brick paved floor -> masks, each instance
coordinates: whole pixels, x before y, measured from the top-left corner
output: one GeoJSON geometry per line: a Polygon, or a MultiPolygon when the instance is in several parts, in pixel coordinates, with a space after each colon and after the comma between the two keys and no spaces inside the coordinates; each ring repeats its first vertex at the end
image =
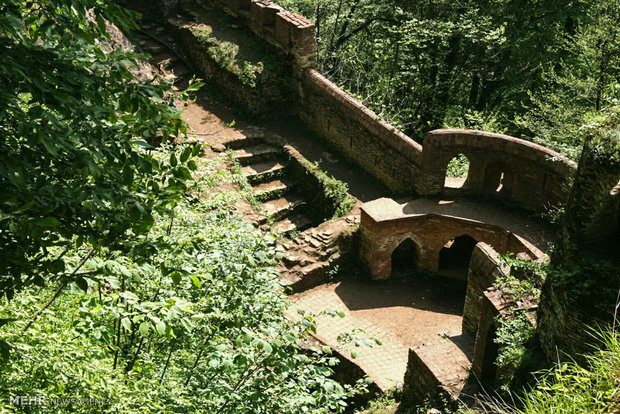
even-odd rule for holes
{"type": "Polygon", "coordinates": [[[438,341],[440,333],[451,336],[460,334],[461,315],[464,298],[464,287],[442,279],[428,280],[420,280],[410,281],[396,281],[368,282],[345,280],[333,283],[324,284],[291,297],[297,307],[317,316],[317,338],[330,346],[338,349],[350,359],[351,351],[358,352],[358,357],[352,360],[362,368],[376,383],[381,389],[385,390],[402,383],[407,363],[409,347],[438,341]],[[382,346],[364,347],[357,348],[353,345],[340,343],[337,338],[341,334],[349,332],[355,329],[362,329],[366,331],[359,336],[380,338],[382,346]],[[345,318],[335,317],[320,313],[331,310],[345,311],[345,318]]]}

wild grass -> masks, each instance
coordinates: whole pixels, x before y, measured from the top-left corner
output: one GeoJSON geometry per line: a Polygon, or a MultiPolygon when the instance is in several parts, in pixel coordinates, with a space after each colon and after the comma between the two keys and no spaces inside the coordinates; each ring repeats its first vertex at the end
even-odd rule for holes
{"type": "Polygon", "coordinates": [[[554,368],[541,372],[536,385],[530,390],[518,397],[512,402],[490,398],[483,402],[481,412],[487,413],[526,414],[547,414],[551,413],[564,414],[588,414],[593,413],[605,414],[620,413],[620,336],[615,327],[592,330],[593,335],[599,344],[596,352],[587,356],[585,365],[579,365],[573,362],[558,363],[554,368]]]}

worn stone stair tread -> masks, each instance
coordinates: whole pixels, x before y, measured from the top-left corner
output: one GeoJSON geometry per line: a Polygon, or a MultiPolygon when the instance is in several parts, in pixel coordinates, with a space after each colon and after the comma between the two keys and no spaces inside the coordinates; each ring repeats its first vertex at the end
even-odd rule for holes
{"type": "Polygon", "coordinates": [[[306,202],[299,194],[291,194],[277,199],[265,202],[262,206],[267,216],[279,217],[288,212],[291,211],[298,206],[306,202]]]}
{"type": "Polygon", "coordinates": [[[276,161],[268,161],[264,162],[258,163],[248,165],[242,168],[242,173],[250,179],[254,179],[264,175],[273,174],[277,174],[284,171],[285,166],[280,163],[276,161]]]}
{"type": "Polygon", "coordinates": [[[265,132],[262,128],[256,127],[247,127],[241,131],[241,135],[239,136],[232,137],[224,142],[223,143],[225,146],[231,149],[236,150],[244,148],[248,148],[256,145],[265,144],[265,132]]]}
{"type": "Polygon", "coordinates": [[[233,157],[241,163],[248,162],[254,158],[257,158],[276,154],[280,151],[276,147],[266,144],[259,144],[253,146],[239,149],[233,152],[233,157]]]}
{"type": "Polygon", "coordinates": [[[293,182],[284,178],[266,182],[259,184],[253,188],[252,193],[253,197],[258,197],[266,201],[271,200],[270,194],[279,195],[283,195],[287,192],[293,189],[295,186],[294,182],[293,182]]]}
{"type": "Polygon", "coordinates": [[[298,231],[302,231],[309,227],[313,224],[313,220],[309,217],[303,213],[299,213],[286,218],[276,223],[272,227],[272,231],[280,233],[286,233],[297,230],[298,231]]]}

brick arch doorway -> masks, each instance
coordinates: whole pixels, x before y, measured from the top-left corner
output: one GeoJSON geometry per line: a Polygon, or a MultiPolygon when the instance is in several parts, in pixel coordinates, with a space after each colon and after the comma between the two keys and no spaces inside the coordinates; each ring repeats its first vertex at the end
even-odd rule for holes
{"type": "Polygon", "coordinates": [[[407,237],[394,249],[391,255],[391,277],[401,279],[410,279],[415,276],[419,266],[419,248],[412,238],[407,237]]]}
{"type": "Polygon", "coordinates": [[[438,275],[465,282],[467,279],[470,259],[474,248],[477,242],[473,237],[465,234],[454,238],[448,241],[440,251],[438,259],[438,275]]]}

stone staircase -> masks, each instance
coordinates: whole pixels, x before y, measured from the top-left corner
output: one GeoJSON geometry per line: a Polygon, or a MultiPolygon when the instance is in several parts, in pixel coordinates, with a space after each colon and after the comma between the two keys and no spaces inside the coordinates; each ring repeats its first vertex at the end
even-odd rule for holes
{"type": "Polygon", "coordinates": [[[242,173],[253,187],[252,194],[261,204],[260,210],[264,214],[257,220],[262,229],[269,229],[273,232],[289,236],[319,224],[308,212],[308,205],[306,199],[299,189],[295,181],[287,177],[287,171],[288,157],[282,146],[275,143],[269,142],[258,134],[250,135],[244,139],[229,142],[225,145],[233,151],[232,156],[234,160],[240,164],[242,173]]]}

